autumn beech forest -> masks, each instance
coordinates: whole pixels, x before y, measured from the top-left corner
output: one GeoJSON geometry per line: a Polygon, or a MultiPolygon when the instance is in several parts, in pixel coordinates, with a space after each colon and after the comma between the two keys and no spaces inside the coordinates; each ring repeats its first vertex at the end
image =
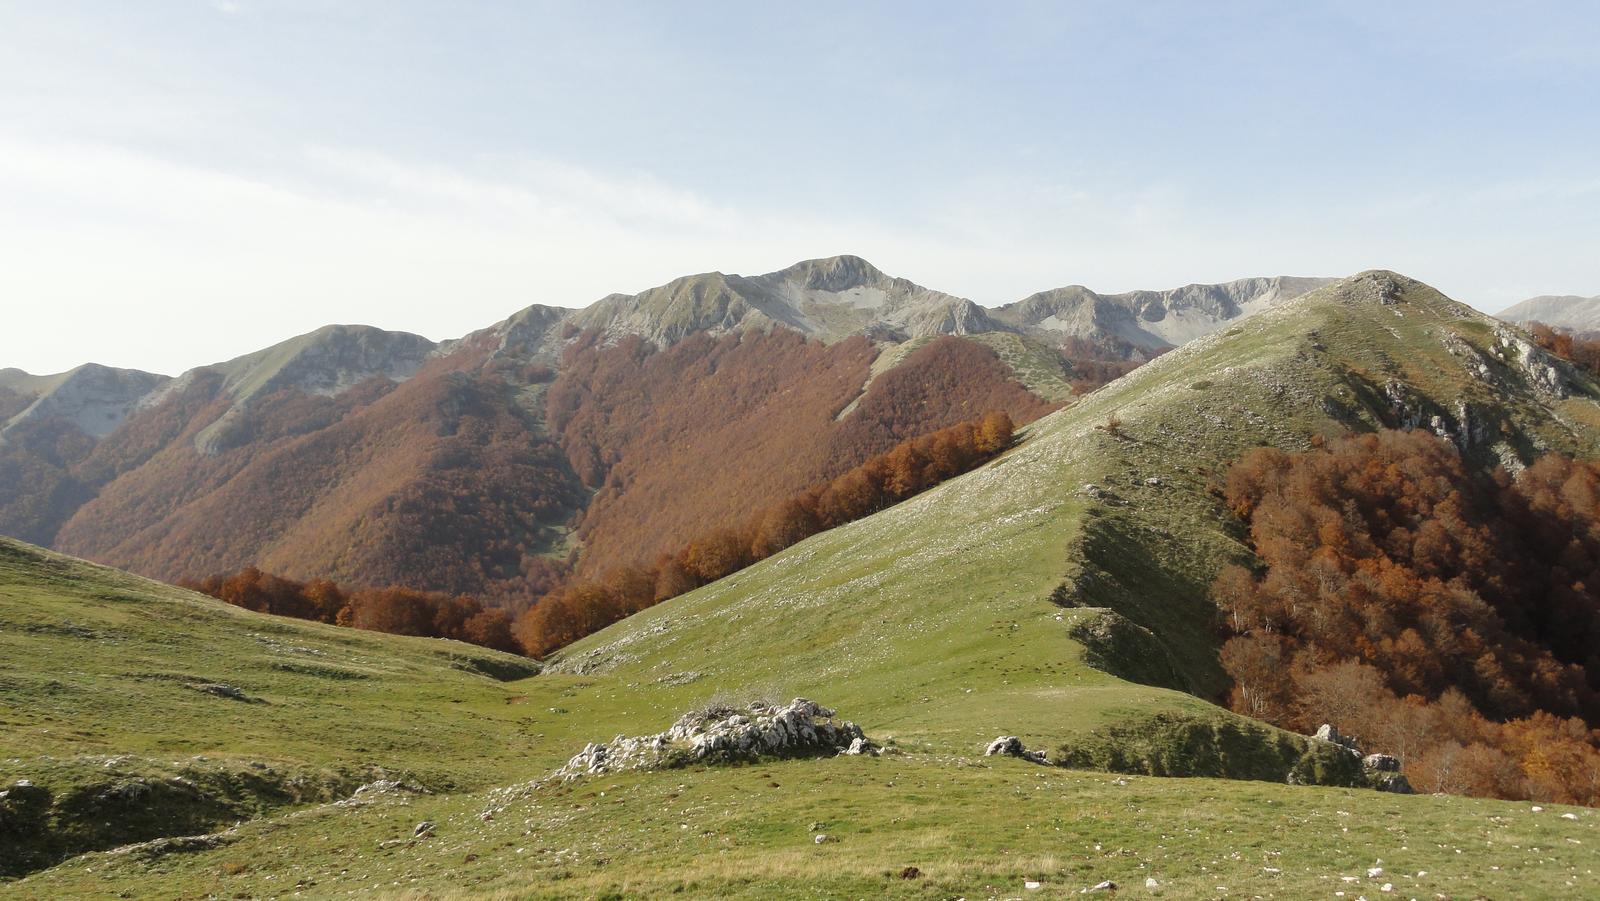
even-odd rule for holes
{"type": "Polygon", "coordinates": [[[1223,494],[1228,507],[1246,522],[1259,567],[1228,566],[1217,578],[1213,591],[1228,633],[1220,658],[1234,682],[1230,705],[1242,713],[1306,732],[1328,721],[1399,757],[1418,790],[1595,805],[1600,798],[1600,556],[1600,466],[1551,453],[1519,472],[1477,472],[1448,441],[1424,432],[1387,431],[1332,440],[1299,454],[1264,447],[1249,452],[1227,472],[1223,494]]]}
{"type": "Polygon", "coordinates": [[[515,632],[526,652],[541,657],[642,609],[729,575],[819,532],[870,515],[989,460],[1012,444],[1014,426],[1008,414],[997,410],[982,417],[903,442],[839,476],[750,514],[737,524],[697,535],[674,553],[663,553],[649,565],[613,567],[598,578],[582,578],[543,598],[517,620],[515,632]]]}
{"type": "Polygon", "coordinates": [[[322,578],[299,582],[250,567],[233,574],[185,580],[181,584],[245,609],[395,634],[456,639],[499,650],[518,651],[541,657],[646,607],[724,577],[812,535],[877,512],[993,458],[1014,442],[1014,423],[1004,411],[992,411],[979,418],[907,440],[832,479],[750,513],[734,525],[699,533],[671,552],[663,552],[647,566],[625,565],[610,568],[598,577],[574,577],[525,608],[515,620],[507,609],[482,604],[478,599],[399,587],[351,589],[322,578]]]}

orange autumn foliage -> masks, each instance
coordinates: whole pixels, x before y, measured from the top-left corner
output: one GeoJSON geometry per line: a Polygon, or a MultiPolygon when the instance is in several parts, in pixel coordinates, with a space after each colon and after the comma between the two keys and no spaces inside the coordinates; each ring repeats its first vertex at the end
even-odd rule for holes
{"type": "Polygon", "coordinates": [[[1542,323],[1534,322],[1527,329],[1537,345],[1546,350],[1572,362],[1586,370],[1592,375],[1600,375],[1600,338],[1593,332],[1579,333],[1564,329],[1558,329],[1542,323]]]}
{"type": "Polygon", "coordinates": [[[1402,759],[1418,789],[1600,805],[1600,757],[1594,725],[1600,721],[1600,466],[1550,453],[1517,475],[1475,471],[1450,444],[1425,432],[1388,432],[1342,438],[1298,455],[1264,447],[1250,452],[1229,470],[1223,492],[1227,506],[1246,520],[1261,569],[1226,567],[1212,588],[1230,633],[1220,659],[1235,682],[1230,704],[1238,711],[1306,732],[1327,721],[1402,759]]]}
{"type": "Polygon", "coordinates": [[[746,516],[739,526],[714,528],[689,540],[674,553],[663,553],[648,567],[629,565],[612,568],[602,577],[581,579],[545,596],[518,619],[514,631],[528,653],[540,657],[651,605],[726,576],[818,532],[870,515],[994,457],[1012,443],[1014,426],[1006,412],[998,411],[904,442],[825,483],[821,483],[746,516]]]}
{"type": "Polygon", "coordinates": [[[269,574],[252,567],[231,575],[183,582],[183,586],[249,610],[401,635],[455,639],[497,650],[518,654],[521,649],[511,633],[512,619],[503,609],[487,608],[474,598],[425,592],[398,587],[347,590],[324,578],[302,582],[269,574]]]}

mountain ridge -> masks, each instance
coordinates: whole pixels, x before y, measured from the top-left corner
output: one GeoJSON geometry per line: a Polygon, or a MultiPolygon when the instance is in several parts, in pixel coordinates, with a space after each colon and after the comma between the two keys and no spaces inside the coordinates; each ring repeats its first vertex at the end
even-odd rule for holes
{"type": "MultiPolygon", "coordinates": [[[[925,337],[935,334],[964,334],[1013,327],[1036,327],[1036,310],[1063,297],[1090,297],[1114,304],[1127,304],[1137,314],[1180,301],[1229,319],[1246,313],[1245,304],[1270,305],[1335,280],[1295,276],[1249,277],[1215,284],[1193,283],[1169,289],[1102,294],[1077,284],[1041,291],[1020,300],[990,307],[888,275],[861,257],[848,254],[802,261],[780,270],[755,276],[710,272],[683,276],[635,294],[612,293],[583,308],[533,304],[501,321],[458,337],[435,341],[413,333],[360,324],[331,324],[234,358],[193,368],[228,372],[230,387],[240,382],[240,392],[252,395],[259,386],[245,373],[295,350],[315,350],[321,339],[363,333],[401,343],[410,342],[443,356],[490,333],[500,337],[519,328],[528,331],[530,320],[541,320],[540,331],[558,323],[673,342],[694,333],[738,326],[741,315],[756,314],[760,326],[785,325],[809,335],[835,340],[856,333],[866,334],[894,323],[868,320],[858,332],[833,333],[798,316],[774,315],[772,309],[738,293],[742,287],[767,300],[783,296],[816,305],[820,300],[806,292],[846,296],[842,299],[822,298],[844,307],[898,311],[917,306],[931,320],[954,309],[947,331],[932,327],[915,328],[902,337],[925,337]],[[668,320],[686,312],[691,315],[687,329],[668,320]],[[694,305],[712,304],[709,311],[694,305]]],[[[58,374],[33,374],[14,368],[0,369],[0,389],[43,391],[84,366],[101,366],[90,362],[58,374]]],[[[117,371],[172,379],[158,373],[124,368],[117,371]]],[[[538,353],[531,342],[524,354],[538,353]]]]}
{"type": "Polygon", "coordinates": [[[684,277],[634,295],[612,295],[581,311],[535,304],[483,329],[446,341],[359,325],[333,325],[171,379],[134,372],[119,378],[133,386],[105,401],[71,386],[88,379],[4,373],[0,389],[8,445],[0,455],[0,532],[166,578],[195,578],[259,563],[296,578],[331,577],[358,585],[392,580],[435,591],[495,594],[524,605],[566,567],[601,568],[672,548],[680,531],[734,517],[741,505],[762,506],[826,480],[905,439],[983,415],[973,404],[994,404],[1022,423],[1163,349],[1153,321],[1191,314],[1216,327],[1250,304],[1270,305],[1302,282],[1268,279],[1090,299],[1079,327],[1048,329],[887,274],[860,257],[844,255],[801,262],[757,277],[711,273],[684,277]],[[97,435],[79,429],[71,415],[101,416],[97,435]],[[711,435],[734,455],[719,460],[711,435]],[[667,422],[650,408],[677,410],[667,422]]]}

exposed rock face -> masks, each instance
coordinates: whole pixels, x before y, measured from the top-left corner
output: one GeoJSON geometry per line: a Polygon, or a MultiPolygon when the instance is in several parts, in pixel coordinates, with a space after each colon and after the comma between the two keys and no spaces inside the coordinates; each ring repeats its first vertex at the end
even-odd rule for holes
{"type": "Polygon", "coordinates": [[[1364,757],[1363,764],[1367,770],[1380,772],[1400,772],[1400,763],[1397,757],[1385,754],[1372,754],[1364,757]]]}
{"type": "Polygon", "coordinates": [[[256,352],[212,367],[225,374],[225,386],[240,401],[284,387],[293,387],[311,395],[334,396],[373,376],[401,382],[415,373],[435,349],[435,344],[422,336],[359,325],[331,325],[256,352]]]}
{"type": "Polygon", "coordinates": [[[1378,773],[1369,775],[1374,789],[1378,791],[1400,794],[1415,794],[1414,789],[1405,775],[1398,773],[1378,773]]]}
{"type": "Polygon", "coordinates": [[[441,344],[438,352],[442,354],[452,352],[459,348],[482,345],[488,359],[492,360],[501,358],[554,365],[559,361],[562,349],[566,346],[561,336],[563,330],[557,327],[574,314],[574,310],[543,305],[534,305],[520,311],[498,324],[470,334],[459,340],[441,344]]]}
{"type": "Polygon", "coordinates": [[[801,697],[779,707],[756,701],[742,707],[722,705],[686,714],[663,733],[637,737],[619,736],[608,743],[589,744],[551,777],[562,781],[625,770],[660,769],[770,757],[797,757],[871,753],[872,748],[861,729],[851,722],[833,722],[834,711],[801,697]]]}
{"type": "Polygon", "coordinates": [[[1246,279],[1215,285],[1191,285],[1163,291],[1138,291],[1105,296],[1078,285],[1042,292],[989,312],[991,320],[1039,339],[1059,341],[1069,338],[1124,341],[1143,354],[1164,350],[1218,330],[1230,321],[1293,298],[1331,283],[1332,279],[1280,277],[1246,279]]]}
{"type": "Polygon", "coordinates": [[[418,784],[401,780],[380,779],[358,786],[349,797],[332,803],[337,807],[361,807],[378,803],[386,798],[410,795],[431,794],[426,788],[418,784]]]}
{"type": "Polygon", "coordinates": [[[133,370],[117,369],[96,364],[86,364],[68,372],[52,376],[30,376],[17,370],[6,370],[0,385],[35,399],[28,407],[8,420],[0,421],[0,444],[8,432],[25,423],[57,419],[70,423],[92,438],[99,439],[111,433],[131,414],[138,410],[148,398],[170,379],[165,376],[133,370]]]}
{"type": "Polygon", "coordinates": [[[1522,374],[1529,386],[1537,392],[1556,399],[1566,398],[1570,392],[1568,379],[1555,357],[1537,346],[1515,330],[1507,328],[1497,328],[1493,350],[1502,360],[1522,374]]]}
{"type": "Polygon", "coordinates": [[[880,339],[895,340],[944,334],[963,335],[997,330],[984,309],[969,300],[928,289],[904,279],[888,276],[861,258],[847,255],[808,261],[766,275],[744,276],[714,272],[685,277],[635,295],[614,294],[572,315],[571,322],[581,328],[596,329],[614,336],[637,335],[663,347],[697,332],[722,333],[789,328],[829,342],[855,334],[871,334],[880,339]]]}
{"type": "Polygon", "coordinates": [[[223,375],[225,388],[234,402],[220,417],[195,434],[194,445],[202,454],[215,455],[247,439],[239,432],[245,409],[258,399],[288,387],[308,395],[334,397],[373,377],[401,383],[416,373],[435,350],[437,345],[422,336],[364,326],[331,325],[239,358],[207,367],[223,375]]]}
{"type": "Polygon", "coordinates": [[[1359,742],[1354,736],[1345,736],[1334,725],[1325,723],[1318,728],[1313,737],[1319,740],[1339,745],[1353,751],[1357,749],[1359,742]]]}
{"type": "Polygon", "coordinates": [[[861,258],[847,255],[803,262],[759,277],[712,273],[685,277],[635,295],[612,295],[572,315],[568,321],[582,328],[598,329],[612,335],[639,335],[658,345],[671,344],[695,332],[765,331],[780,325],[828,342],[860,333],[878,340],[903,341],[911,338],[1007,331],[1055,344],[1073,339],[1116,344],[1137,357],[1147,357],[1219,328],[1227,322],[1330,283],[1330,279],[1278,277],[1245,279],[1218,285],[1192,285],[1169,290],[1102,295],[1080,286],[1054,289],[993,309],[883,273],[861,258]]]}
{"type": "Polygon", "coordinates": [[[113,855],[127,855],[149,860],[175,853],[192,853],[212,850],[236,842],[237,838],[232,829],[218,833],[187,836],[165,837],[111,849],[109,853],[113,855]]]}
{"type": "Polygon", "coordinates": [[[1026,749],[1020,738],[1013,736],[1001,736],[994,739],[986,748],[984,756],[1009,756],[1016,757],[1040,764],[1048,764],[1048,758],[1044,751],[1030,751],[1026,749]]]}

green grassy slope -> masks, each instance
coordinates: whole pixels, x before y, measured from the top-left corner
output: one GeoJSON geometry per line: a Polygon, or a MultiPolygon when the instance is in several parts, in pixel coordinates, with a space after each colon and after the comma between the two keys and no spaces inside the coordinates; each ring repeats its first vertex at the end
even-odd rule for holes
{"type": "MultiPolygon", "coordinates": [[[[383,776],[405,777],[443,788],[480,785],[504,773],[504,764],[524,752],[516,727],[521,713],[503,680],[536,672],[530,661],[451,642],[399,638],[253,614],[153,582],[0,538],[0,788],[24,778],[52,792],[53,813],[38,823],[9,807],[0,817],[0,834],[25,846],[28,855],[48,855],[185,831],[202,831],[277,806],[345,797],[358,785],[383,776]],[[210,693],[204,687],[221,683],[242,690],[244,701],[210,693]]],[[[0,872],[21,868],[15,857],[0,861],[0,872]]]]}
{"type": "MultiPolygon", "coordinates": [[[[1432,797],[1396,797],[1360,790],[1077,772],[979,756],[984,742],[1003,733],[1088,764],[1106,759],[1105,726],[1187,718],[1256,735],[1217,768],[1253,776],[1262,746],[1290,739],[1241,720],[1176,687],[1209,696],[1221,688],[1204,589],[1218,565],[1245,552],[1205,485],[1241,448],[1264,441],[1297,446],[1312,433],[1422,412],[1449,428],[1465,416],[1474,454],[1494,455],[1539,446],[1594,452],[1592,386],[1575,380],[1565,399],[1535,388],[1519,349],[1494,354],[1494,325],[1417,284],[1374,274],[1334,287],[1168,355],[1028,429],[1025,442],[996,462],[876,516],[813,538],[741,573],[633,617],[569,649],[542,674],[507,683],[482,675],[514,661],[447,643],[384,637],[256,616],[150,583],[6,544],[0,571],[0,786],[26,777],[63,795],[148,773],[194,781],[210,767],[248,774],[254,762],[328,788],[249,801],[270,810],[196,850],[147,849],[87,854],[4,887],[20,897],[380,893],[418,897],[654,895],[967,897],[1020,895],[1031,877],[1052,897],[1107,879],[1141,891],[1149,876],[1171,897],[1377,893],[1386,880],[1404,897],[1474,891],[1497,897],[1569,897],[1598,867],[1595,812],[1432,797]],[[893,755],[602,777],[565,786],[503,791],[543,775],[588,741],[655,731],[715,693],[815,697],[898,749],[893,755]],[[407,776],[431,793],[394,792],[355,806],[323,804],[377,769],[407,776]],[[229,682],[266,703],[248,704],[201,693],[200,680],[229,682]],[[436,822],[435,836],[411,843],[413,825],[436,822]],[[1123,422],[1117,435],[1100,428],[1114,412],[1123,422]],[[837,840],[815,844],[812,826],[837,840]]],[[[1143,748],[1153,762],[1172,749],[1143,748]]]]}

